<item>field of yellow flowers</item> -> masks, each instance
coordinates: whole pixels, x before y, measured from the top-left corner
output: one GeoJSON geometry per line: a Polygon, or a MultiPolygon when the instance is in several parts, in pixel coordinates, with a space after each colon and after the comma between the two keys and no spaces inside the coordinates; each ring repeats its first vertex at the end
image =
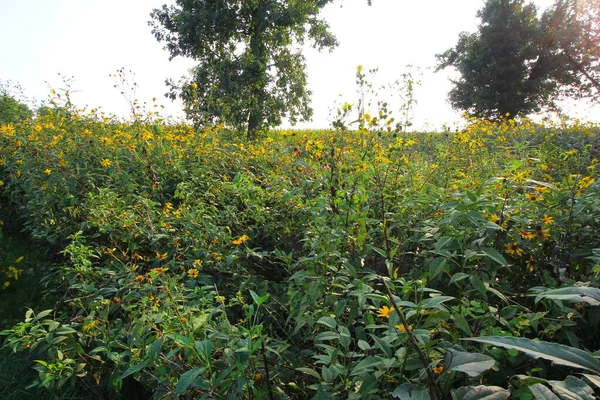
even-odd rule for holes
{"type": "MultiPolygon", "coordinates": [[[[157,399],[382,399],[503,398],[538,399],[558,393],[574,393],[592,400],[600,382],[600,277],[600,184],[598,180],[600,126],[581,123],[546,126],[527,121],[494,123],[471,121],[466,129],[436,133],[403,133],[366,115],[358,130],[305,131],[277,130],[254,142],[243,141],[220,127],[197,131],[183,123],[168,123],[153,115],[128,122],[97,114],[50,108],[24,122],[0,124],[0,204],[3,223],[22,228],[27,237],[56,260],[41,279],[52,302],[44,309],[28,309],[22,322],[2,332],[5,346],[16,352],[32,352],[38,379],[32,384],[54,395],[77,389],[99,398],[132,398],[131,388],[157,399]]],[[[21,274],[18,262],[0,265],[0,285],[8,291],[21,274]]]]}

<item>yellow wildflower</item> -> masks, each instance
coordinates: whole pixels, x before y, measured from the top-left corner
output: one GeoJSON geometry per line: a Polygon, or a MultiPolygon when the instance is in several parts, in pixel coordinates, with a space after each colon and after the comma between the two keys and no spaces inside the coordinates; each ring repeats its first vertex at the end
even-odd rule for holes
{"type": "Polygon", "coordinates": [[[245,242],[249,239],[249,237],[245,235],[243,235],[237,239],[231,241],[231,244],[235,245],[239,245],[245,242]]]}
{"type": "Polygon", "coordinates": [[[104,158],[106,159],[104,159],[100,162],[101,166],[106,167],[106,168],[111,166],[112,165],[112,161],[109,161],[111,160],[104,158]]]}
{"type": "Polygon", "coordinates": [[[535,229],[534,227],[535,233],[535,235],[544,239],[549,239],[551,235],[549,234],[549,230],[541,227],[540,225],[536,225],[535,229]]]}
{"type": "Polygon", "coordinates": [[[527,239],[532,239],[536,237],[536,235],[535,233],[529,232],[521,228],[520,230],[520,234],[522,238],[527,239]]]}
{"type": "Polygon", "coordinates": [[[433,371],[434,373],[439,375],[440,374],[443,372],[444,368],[443,364],[440,364],[440,365],[433,368],[433,371]]]}
{"type": "Polygon", "coordinates": [[[188,276],[193,279],[195,279],[197,278],[199,274],[199,270],[195,268],[192,268],[187,271],[188,276]]]}
{"type": "Polygon", "coordinates": [[[553,224],[556,221],[553,218],[547,215],[544,215],[544,216],[541,220],[544,224],[549,225],[553,224]]]}
{"type": "Polygon", "coordinates": [[[4,133],[6,136],[10,137],[14,136],[15,130],[13,125],[11,124],[6,124],[8,125],[0,126],[0,132],[4,133]]]}
{"type": "Polygon", "coordinates": [[[156,307],[158,307],[160,304],[160,299],[152,295],[149,297],[149,301],[156,307]]]}
{"type": "Polygon", "coordinates": [[[534,272],[536,264],[537,263],[533,256],[529,256],[531,257],[526,261],[526,263],[529,269],[529,272],[534,272]]]}
{"type": "Polygon", "coordinates": [[[169,268],[159,267],[158,268],[154,268],[150,271],[156,274],[157,276],[162,274],[169,270],[169,268]]]}
{"type": "MultiPolygon", "coordinates": [[[[397,325],[394,327],[402,332],[406,332],[406,328],[401,324],[397,325]]],[[[408,326],[409,331],[411,331],[413,330],[413,326],[412,324],[408,326]]]]}
{"type": "Polygon", "coordinates": [[[514,256],[514,255],[518,256],[522,256],[524,252],[519,246],[518,243],[514,242],[515,243],[510,243],[506,245],[506,248],[508,252],[509,253],[514,256]]]}
{"type": "Polygon", "coordinates": [[[376,311],[378,312],[377,316],[388,318],[389,318],[391,314],[394,310],[390,308],[387,306],[383,306],[376,311]]]}
{"type": "Polygon", "coordinates": [[[43,172],[48,175],[52,174],[51,173],[51,169],[45,169],[43,172]]]}

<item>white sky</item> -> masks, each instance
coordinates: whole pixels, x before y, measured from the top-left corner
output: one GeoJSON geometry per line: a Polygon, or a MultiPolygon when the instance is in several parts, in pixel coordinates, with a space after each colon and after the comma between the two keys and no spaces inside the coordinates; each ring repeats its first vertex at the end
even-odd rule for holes
{"type": "MultiPolygon", "coordinates": [[[[41,101],[47,99],[50,85],[56,89],[62,88],[58,74],[75,77],[73,100],[80,107],[86,106],[124,117],[128,115],[128,104],[114,87],[110,75],[122,67],[132,71],[139,86],[136,97],[143,102],[157,96],[166,107],[164,113],[181,117],[180,105],[164,98],[166,77],[177,81],[194,64],[192,60],[177,58],[169,63],[168,54],[154,38],[147,24],[151,10],[170,0],[0,0],[0,82],[12,81],[22,84],[27,97],[41,101]]],[[[365,0],[338,0],[335,4],[325,7],[324,14],[341,45],[331,53],[319,53],[311,48],[305,51],[310,88],[313,94],[314,121],[298,125],[304,127],[324,128],[329,126],[330,109],[341,100],[352,103],[356,101],[355,70],[360,63],[366,68],[379,68],[376,83],[390,83],[399,78],[408,64],[422,68],[421,86],[417,88],[414,126],[436,128],[460,119],[447,103],[446,96],[451,87],[448,76],[453,72],[449,70],[434,74],[435,54],[455,46],[460,32],[477,30],[476,11],[483,6],[483,0],[373,0],[373,7],[368,7],[365,0]]],[[[600,118],[600,108],[579,105],[572,108],[572,116],[592,120],[600,118]]],[[[547,7],[552,0],[535,0],[540,9],[547,7]]]]}

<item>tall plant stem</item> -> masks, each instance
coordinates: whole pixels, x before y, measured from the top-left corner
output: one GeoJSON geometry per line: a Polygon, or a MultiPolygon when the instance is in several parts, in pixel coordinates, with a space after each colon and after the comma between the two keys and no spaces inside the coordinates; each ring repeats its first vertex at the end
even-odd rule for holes
{"type": "Polygon", "coordinates": [[[394,309],[398,315],[409,339],[411,345],[417,353],[425,369],[427,376],[427,383],[429,395],[431,400],[439,400],[439,393],[433,372],[430,366],[430,362],[428,357],[421,349],[414,333],[412,332],[404,314],[398,306],[384,278],[380,276],[380,279],[387,293],[391,303],[394,309]]]}

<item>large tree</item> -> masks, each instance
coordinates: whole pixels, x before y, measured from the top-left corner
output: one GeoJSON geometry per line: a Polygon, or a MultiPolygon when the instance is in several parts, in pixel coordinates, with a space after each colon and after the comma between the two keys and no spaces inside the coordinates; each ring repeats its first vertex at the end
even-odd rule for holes
{"type": "Polygon", "coordinates": [[[594,70],[597,66],[598,54],[591,52],[590,35],[591,24],[575,17],[573,5],[579,0],[560,0],[539,19],[534,4],[525,4],[523,0],[488,0],[478,14],[481,21],[477,33],[462,33],[455,47],[438,56],[438,70],[448,67],[455,67],[461,76],[453,81],[454,86],[449,94],[449,101],[455,109],[464,110],[471,116],[493,120],[509,115],[513,117],[527,115],[533,112],[554,108],[556,100],[564,94],[581,96],[592,93],[594,70]]]}
{"type": "Polygon", "coordinates": [[[269,127],[279,125],[283,117],[287,117],[293,122],[310,118],[312,111],[309,105],[309,91],[306,84],[305,59],[300,49],[306,40],[312,40],[315,47],[332,49],[337,43],[326,22],[319,17],[320,9],[333,0],[177,0],[175,5],[153,10],[150,23],[157,40],[165,43],[171,59],[177,56],[191,57],[199,63],[191,72],[191,77],[182,79],[178,84],[168,80],[171,98],[179,97],[184,101],[186,114],[198,123],[220,122],[241,129],[247,129],[248,137],[252,138],[269,127]]]}
{"type": "Polygon", "coordinates": [[[556,0],[553,6],[544,13],[541,19],[541,26],[545,33],[543,46],[547,53],[552,55],[555,59],[555,64],[563,65],[563,70],[567,70],[572,76],[573,85],[565,88],[568,94],[575,97],[586,97],[598,100],[600,96],[600,0],[556,0]]]}

